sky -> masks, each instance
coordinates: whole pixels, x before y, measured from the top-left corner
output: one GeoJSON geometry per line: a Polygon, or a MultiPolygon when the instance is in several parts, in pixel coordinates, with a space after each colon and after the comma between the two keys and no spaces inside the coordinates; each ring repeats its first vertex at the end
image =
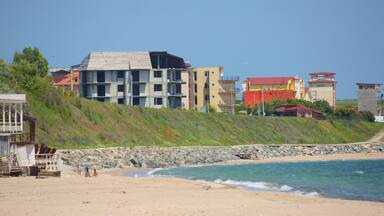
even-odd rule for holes
{"type": "Polygon", "coordinates": [[[384,0],[228,0],[117,0],[0,0],[0,58],[10,62],[14,53],[28,46],[37,47],[48,60],[50,67],[66,67],[79,63],[90,51],[167,51],[172,54],[182,57],[194,66],[224,66],[224,75],[238,75],[242,81],[248,77],[293,76],[297,75],[308,81],[308,72],[335,72],[337,81],[337,99],[356,99],[356,82],[373,82],[384,83],[384,0]]]}

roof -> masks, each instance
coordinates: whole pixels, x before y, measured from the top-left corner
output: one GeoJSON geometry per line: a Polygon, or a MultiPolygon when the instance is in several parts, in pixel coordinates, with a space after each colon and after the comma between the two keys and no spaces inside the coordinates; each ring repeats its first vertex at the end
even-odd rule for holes
{"type": "Polygon", "coordinates": [[[0,102],[7,103],[25,103],[26,101],[26,95],[24,94],[0,94],[0,102]]]}
{"type": "Polygon", "coordinates": [[[312,72],[308,74],[311,75],[315,75],[313,76],[322,75],[334,75],[337,73],[331,72],[312,72]]]}
{"type": "Polygon", "coordinates": [[[383,84],[377,83],[356,83],[356,85],[361,86],[380,86],[383,84]]]}
{"type": "Polygon", "coordinates": [[[288,80],[296,80],[300,78],[296,77],[293,77],[293,76],[291,77],[273,77],[255,78],[247,78],[247,81],[251,84],[286,84],[290,81],[288,80]]]}
{"type": "Polygon", "coordinates": [[[151,61],[150,57],[149,52],[133,51],[128,52],[92,52],[82,61],[80,69],[83,70],[120,70],[141,69],[152,69],[151,61]]]}
{"type": "Polygon", "coordinates": [[[291,111],[299,109],[304,109],[302,110],[310,111],[314,112],[321,113],[321,111],[312,109],[303,105],[299,104],[290,104],[288,105],[281,105],[276,107],[275,109],[277,109],[283,107],[285,108],[285,111],[291,111]]]}
{"type": "Polygon", "coordinates": [[[332,79],[312,79],[307,82],[311,83],[335,83],[336,81],[332,79]]]}
{"type": "MultiPolygon", "coordinates": [[[[58,86],[63,86],[70,85],[70,74],[69,74],[64,77],[65,78],[61,80],[58,82],[54,84],[58,86]]],[[[79,72],[78,71],[74,71],[73,74],[73,79],[78,80],[79,74],[79,72]]]]}
{"type": "Polygon", "coordinates": [[[67,76],[65,75],[53,75],[51,76],[53,80],[53,81],[55,84],[59,82],[65,78],[67,76]]]}

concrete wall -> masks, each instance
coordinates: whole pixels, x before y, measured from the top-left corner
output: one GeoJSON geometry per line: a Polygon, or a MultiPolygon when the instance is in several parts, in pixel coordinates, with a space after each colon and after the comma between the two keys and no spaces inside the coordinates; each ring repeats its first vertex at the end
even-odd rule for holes
{"type": "Polygon", "coordinates": [[[358,95],[358,110],[361,111],[368,111],[372,112],[375,116],[379,115],[379,108],[378,103],[377,90],[373,89],[360,89],[357,91],[358,95]]]}

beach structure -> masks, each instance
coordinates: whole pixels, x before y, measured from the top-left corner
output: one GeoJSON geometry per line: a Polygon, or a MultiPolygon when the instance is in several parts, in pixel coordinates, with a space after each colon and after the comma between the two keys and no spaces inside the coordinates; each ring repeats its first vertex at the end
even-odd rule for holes
{"type": "Polygon", "coordinates": [[[314,73],[309,73],[310,77],[309,84],[309,92],[311,101],[314,102],[320,100],[324,100],[328,102],[331,107],[335,108],[336,106],[336,81],[335,77],[336,73],[330,72],[312,72],[314,73]]]}
{"type": "Polygon", "coordinates": [[[275,108],[275,114],[279,116],[299,117],[310,117],[321,120],[325,118],[324,117],[321,112],[322,111],[312,109],[303,105],[295,104],[291,104],[293,105],[282,105],[275,108]]]}
{"type": "Polygon", "coordinates": [[[381,105],[379,102],[381,90],[380,89],[382,84],[374,83],[356,83],[357,85],[358,105],[358,111],[369,111],[375,115],[376,116],[381,116],[382,114],[381,105]]]}
{"type": "Polygon", "coordinates": [[[24,172],[29,172],[29,169],[35,165],[35,119],[24,114],[23,107],[26,101],[26,97],[25,94],[0,94],[0,175],[18,175],[24,172]],[[28,122],[29,132],[24,132],[24,122],[28,122]]]}
{"type": "Polygon", "coordinates": [[[234,108],[236,100],[236,94],[238,90],[236,88],[236,83],[239,79],[239,76],[224,76],[223,72],[224,68],[220,66],[213,67],[195,67],[190,69],[189,91],[190,99],[190,109],[199,111],[208,112],[213,109],[217,112],[221,112],[234,113],[234,108]]]}
{"type": "Polygon", "coordinates": [[[265,102],[270,102],[278,100],[283,101],[289,99],[304,99],[305,95],[304,80],[297,76],[291,76],[289,77],[263,77],[247,78],[243,83],[243,95],[244,105],[247,107],[252,107],[257,106],[265,102]]]}
{"type": "Polygon", "coordinates": [[[92,52],[86,56],[79,67],[80,95],[89,99],[98,101],[137,106],[160,108],[189,108],[188,72],[187,67],[189,65],[184,62],[183,58],[169,54],[165,51],[157,52],[134,52],[92,52]]]}

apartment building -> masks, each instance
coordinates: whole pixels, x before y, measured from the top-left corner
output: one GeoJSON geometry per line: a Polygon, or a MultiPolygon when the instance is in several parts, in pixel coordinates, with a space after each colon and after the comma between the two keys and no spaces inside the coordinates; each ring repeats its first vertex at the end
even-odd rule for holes
{"type": "Polygon", "coordinates": [[[368,111],[372,112],[375,116],[377,116],[381,115],[381,107],[379,103],[381,89],[380,89],[382,84],[374,83],[357,83],[357,87],[358,87],[357,91],[358,99],[358,110],[361,111],[368,111]]]}
{"type": "Polygon", "coordinates": [[[188,77],[189,73],[183,59],[165,52],[91,52],[82,62],[79,68],[80,74],[80,95],[92,100],[138,106],[158,108],[189,108],[189,93],[188,89],[189,81],[188,77]]]}
{"type": "Polygon", "coordinates": [[[320,100],[324,100],[328,102],[330,106],[335,108],[336,106],[336,83],[335,74],[337,73],[329,72],[315,72],[313,73],[309,73],[310,77],[309,84],[309,92],[312,103],[313,102],[320,100]]]}
{"type": "Polygon", "coordinates": [[[299,99],[305,99],[305,95],[304,80],[296,76],[291,76],[289,77],[265,77],[247,78],[243,83],[243,98],[245,106],[257,106],[263,102],[271,102],[276,100],[299,99]]]}
{"type": "Polygon", "coordinates": [[[198,111],[209,112],[210,108],[218,112],[234,113],[234,109],[236,97],[236,89],[235,85],[239,78],[234,76],[230,77],[223,76],[223,72],[224,68],[218,66],[216,67],[196,67],[189,70],[190,71],[189,82],[190,108],[198,111]]]}

